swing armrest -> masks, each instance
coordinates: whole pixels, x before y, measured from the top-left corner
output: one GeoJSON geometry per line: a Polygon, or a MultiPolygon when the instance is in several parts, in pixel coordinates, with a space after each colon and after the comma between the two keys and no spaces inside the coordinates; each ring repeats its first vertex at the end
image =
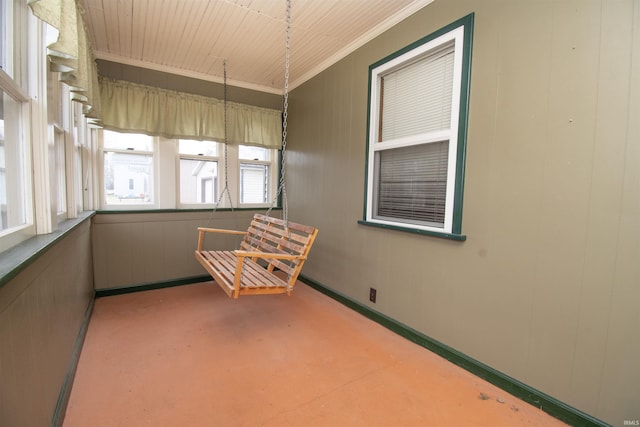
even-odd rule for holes
{"type": "Polygon", "coordinates": [[[197,251],[201,253],[204,240],[205,233],[211,232],[212,233],[230,234],[237,235],[244,235],[248,232],[243,231],[224,229],[207,228],[203,227],[198,227],[199,236],[198,241],[197,251]]]}
{"type": "Polygon", "coordinates": [[[279,253],[263,252],[257,251],[253,252],[241,250],[235,250],[234,253],[240,258],[244,258],[248,257],[253,258],[274,259],[293,260],[299,259],[302,260],[306,260],[307,258],[306,256],[302,255],[289,254],[279,253]]]}

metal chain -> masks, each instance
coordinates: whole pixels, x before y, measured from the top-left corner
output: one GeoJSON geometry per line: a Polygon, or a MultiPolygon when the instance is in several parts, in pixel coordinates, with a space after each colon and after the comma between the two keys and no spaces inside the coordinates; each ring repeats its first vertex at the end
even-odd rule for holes
{"type": "Polygon", "coordinates": [[[217,200],[212,211],[206,226],[208,227],[223,198],[225,193],[227,194],[231,210],[232,212],[234,209],[228,185],[228,136],[227,99],[228,99],[227,92],[227,76],[226,59],[223,62],[223,86],[224,94],[223,92],[224,118],[224,187],[217,200]]]}
{"type": "Polygon", "coordinates": [[[280,178],[278,188],[276,194],[266,215],[268,216],[275,205],[280,195],[282,194],[283,219],[285,222],[285,228],[288,228],[288,204],[286,190],[286,156],[287,134],[288,106],[289,90],[288,91],[289,81],[290,55],[290,41],[291,19],[291,0],[286,0],[286,31],[285,54],[285,71],[284,92],[283,115],[283,123],[281,161],[280,178]]]}
{"type": "Polygon", "coordinates": [[[227,98],[228,100],[227,91],[227,74],[226,59],[223,62],[223,75],[224,81],[223,85],[224,91],[224,187],[219,197],[215,207],[217,209],[226,192],[228,198],[231,210],[233,211],[233,205],[228,185],[228,127],[227,98]]]}

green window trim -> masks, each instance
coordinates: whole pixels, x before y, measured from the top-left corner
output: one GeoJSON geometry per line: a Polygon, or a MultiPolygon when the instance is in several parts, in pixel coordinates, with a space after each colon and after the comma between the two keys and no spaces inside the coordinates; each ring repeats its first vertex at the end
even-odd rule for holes
{"type": "Polygon", "coordinates": [[[393,230],[423,235],[437,237],[451,240],[460,241],[465,241],[467,237],[466,235],[426,230],[408,227],[400,227],[388,224],[370,222],[363,220],[359,220],[357,224],[368,226],[391,230],[393,230]]]}
{"type": "Polygon", "coordinates": [[[472,13],[391,54],[369,66],[368,87],[367,127],[365,175],[365,197],[363,211],[363,219],[358,224],[376,226],[389,229],[395,229],[433,236],[451,238],[455,240],[465,240],[466,236],[462,235],[462,217],[468,124],[471,67],[474,15],[472,13]],[[373,202],[373,193],[370,189],[371,182],[374,178],[370,173],[370,153],[371,123],[372,93],[374,69],[461,27],[463,28],[462,43],[461,81],[459,97],[456,148],[455,178],[449,182],[454,185],[452,206],[450,210],[451,220],[451,229],[440,232],[436,227],[428,230],[414,227],[410,224],[400,226],[396,224],[388,224],[383,221],[373,221],[368,217],[370,206],[373,202]]]}

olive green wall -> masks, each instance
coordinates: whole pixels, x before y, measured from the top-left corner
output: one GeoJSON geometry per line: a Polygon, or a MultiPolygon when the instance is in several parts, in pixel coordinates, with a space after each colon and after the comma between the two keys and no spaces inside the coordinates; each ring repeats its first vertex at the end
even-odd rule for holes
{"type": "MultiPolygon", "coordinates": [[[[121,213],[99,213],[94,217],[93,230],[93,244],[95,283],[96,290],[137,286],[207,275],[207,273],[195,259],[194,254],[198,240],[197,227],[204,227],[246,230],[255,211],[248,210],[234,211],[159,212],[121,213]]],[[[237,248],[240,241],[236,236],[207,236],[204,247],[210,249],[230,249],[237,248]]]]}
{"type": "Polygon", "coordinates": [[[356,300],[553,397],[613,425],[640,418],[640,256],[640,1],[542,1],[438,0],[291,92],[289,123],[288,188],[291,220],[317,226],[320,232],[303,275],[356,300]],[[475,17],[468,142],[462,229],[468,240],[461,242],[357,225],[363,215],[368,65],[474,11],[475,17]],[[369,287],[377,288],[377,304],[368,302],[369,287]]]}
{"type": "MultiPolygon", "coordinates": [[[[179,211],[124,213],[110,213],[102,212],[95,216],[93,240],[95,279],[95,290],[130,287],[206,275],[205,271],[195,259],[193,254],[196,248],[198,236],[197,226],[246,230],[254,213],[265,213],[266,208],[254,211],[248,210],[222,211],[179,211]]],[[[99,59],[98,66],[100,76],[221,99],[225,98],[222,84],[107,61],[99,59]]],[[[227,100],[265,108],[282,109],[282,96],[228,85],[227,100]]],[[[240,243],[235,237],[219,237],[215,240],[210,238],[204,242],[210,249],[235,248],[240,243]]]]}
{"type": "MultiPolygon", "coordinates": [[[[102,60],[97,60],[99,76],[142,84],[177,91],[220,99],[224,99],[224,85],[217,83],[153,70],[145,69],[129,65],[102,60]]],[[[227,101],[267,108],[282,109],[282,96],[228,85],[227,90],[227,101]]]]}
{"type": "MultiPolygon", "coordinates": [[[[11,280],[0,286],[0,426],[51,426],[58,399],[71,363],[75,344],[94,295],[92,273],[90,219],[86,219],[11,280]]],[[[11,256],[7,252],[2,256],[11,256]]]]}

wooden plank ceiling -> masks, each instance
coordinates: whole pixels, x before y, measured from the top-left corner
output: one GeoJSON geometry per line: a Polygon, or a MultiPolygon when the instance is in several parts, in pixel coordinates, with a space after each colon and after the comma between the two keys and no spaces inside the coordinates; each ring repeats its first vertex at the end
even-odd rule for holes
{"type": "MultiPolygon", "coordinates": [[[[284,84],[286,0],[80,0],[89,36],[96,58],[218,82],[223,82],[223,60],[227,61],[228,84],[274,93],[281,93],[284,84]]],[[[434,0],[292,0],[290,89],[294,88],[323,70],[387,29],[429,4],[434,0]]]]}

